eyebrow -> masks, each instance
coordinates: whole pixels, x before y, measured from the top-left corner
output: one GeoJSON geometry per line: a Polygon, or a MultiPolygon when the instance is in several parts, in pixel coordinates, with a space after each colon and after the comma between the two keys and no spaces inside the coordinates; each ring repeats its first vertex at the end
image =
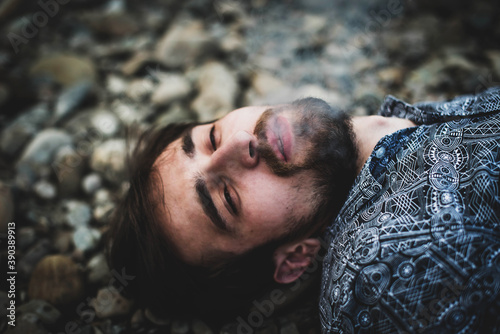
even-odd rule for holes
{"type": "Polygon", "coordinates": [[[230,232],[228,225],[224,218],[220,214],[215,206],[211,196],[206,185],[205,181],[201,176],[196,178],[195,186],[198,197],[198,201],[199,201],[205,213],[210,219],[215,226],[222,230],[226,232],[230,232]]]}
{"type": "Polygon", "coordinates": [[[187,156],[191,158],[194,154],[195,147],[194,143],[192,139],[192,127],[186,131],[182,138],[182,149],[187,156]]]}

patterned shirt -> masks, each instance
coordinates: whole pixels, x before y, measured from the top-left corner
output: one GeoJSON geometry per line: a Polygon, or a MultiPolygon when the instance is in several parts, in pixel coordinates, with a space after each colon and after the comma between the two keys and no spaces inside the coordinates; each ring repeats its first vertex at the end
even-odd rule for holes
{"type": "Polygon", "coordinates": [[[379,115],[410,119],[420,126],[395,133],[382,139],[377,145],[358,176],[340,213],[325,233],[324,240],[328,247],[323,263],[320,303],[320,314],[323,333],[500,333],[500,87],[488,90],[476,96],[462,96],[445,103],[430,102],[410,105],[391,96],[387,97],[380,109],[379,115]],[[399,143],[391,149],[393,142],[399,143]]]}

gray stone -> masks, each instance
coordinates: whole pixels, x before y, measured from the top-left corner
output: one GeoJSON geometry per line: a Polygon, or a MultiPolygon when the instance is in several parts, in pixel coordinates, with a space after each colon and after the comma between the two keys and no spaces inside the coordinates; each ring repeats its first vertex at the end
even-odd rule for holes
{"type": "Polygon", "coordinates": [[[124,139],[111,139],[104,142],[95,148],[90,161],[91,168],[95,171],[101,173],[109,182],[118,183],[125,178],[126,143],[124,139]]]}
{"type": "Polygon", "coordinates": [[[3,84],[0,83],[0,106],[2,106],[9,98],[10,92],[7,86],[3,84]]]}
{"type": "Polygon", "coordinates": [[[135,311],[131,318],[130,322],[133,329],[137,329],[139,327],[143,324],[145,319],[144,312],[142,309],[137,309],[139,310],[135,311]]]}
{"type": "Polygon", "coordinates": [[[110,272],[109,268],[107,264],[106,258],[103,253],[99,253],[91,258],[87,264],[88,274],[88,282],[95,284],[105,284],[109,282],[111,278],[110,272]]]}
{"type": "Polygon", "coordinates": [[[63,254],[68,252],[72,246],[73,244],[72,240],[73,236],[73,233],[69,231],[58,231],[55,236],[53,240],[54,240],[53,243],[54,247],[58,252],[63,254]]]}
{"type": "Polygon", "coordinates": [[[101,176],[97,173],[91,173],[84,177],[82,181],[82,187],[85,192],[86,193],[90,195],[94,194],[97,191],[102,187],[102,180],[101,176]]]}
{"type": "Polygon", "coordinates": [[[120,124],[119,120],[116,115],[111,112],[107,111],[99,111],[91,116],[91,123],[94,128],[104,137],[111,137],[117,134],[120,129],[120,124]]]}
{"type": "MultiPolygon", "coordinates": [[[[124,63],[121,69],[122,73],[127,76],[131,76],[135,74],[140,70],[146,66],[146,63],[152,61],[153,57],[149,51],[142,50],[134,54],[134,56],[124,63]]],[[[126,89],[126,86],[124,91],[119,93],[124,93],[126,89]]],[[[121,83],[120,86],[121,88],[121,83]]]]}
{"type": "Polygon", "coordinates": [[[71,145],[72,139],[70,135],[60,129],[48,128],[38,133],[24,150],[21,157],[18,162],[17,166],[28,164],[34,167],[38,165],[45,165],[49,163],[59,148],[63,146],[71,145]]]}
{"type": "Polygon", "coordinates": [[[94,82],[97,76],[96,69],[91,60],[77,56],[60,54],[56,54],[36,61],[30,70],[30,75],[33,80],[43,79],[48,78],[48,79],[64,86],[65,87],[69,87],[82,82],[94,82]]]}
{"type": "Polygon", "coordinates": [[[3,234],[7,233],[8,227],[8,223],[12,221],[14,210],[14,204],[10,187],[9,187],[0,181],[0,232],[3,234]]]}
{"type": "Polygon", "coordinates": [[[80,185],[83,171],[85,167],[85,157],[80,154],[71,146],[63,146],[58,150],[52,163],[52,166],[56,174],[58,181],[57,187],[58,187],[59,196],[63,198],[72,196],[77,194],[80,189],[80,185]]]}
{"type": "Polygon", "coordinates": [[[27,334],[25,333],[34,334],[46,334],[49,332],[36,323],[37,318],[36,315],[31,314],[27,314],[26,316],[18,318],[16,322],[16,327],[9,326],[8,330],[4,333],[9,334],[27,334]]]}
{"type": "Polygon", "coordinates": [[[160,40],[155,51],[155,58],[169,68],[187,67],[198,62],[202,59],[212,56],[218,48],[217,44],[206,31],[202,21],[181,19],[169,26],[170,28],[160,40]]]}
{"type": "Polygon", "coordinates": [[[10,155],[18,154],[24,145],[34,136],[41,126],[48,122],[50,115],[48,107],[46,103],[41,103],[23,113],[2,130],[0,137],[0,147],[2,151],[10,155]]]}
{"type": "Polygon", "coordinates": [[[131,312],[133,305],[133,301],[129,300],[125,298],[119,293],[117,289],[111,286],[109,286],[99,290],[96,297],[90,301],[90,305],[95,309],[97,317],[101,318],[101,319],[110,317],[127,315],[131,312]]]}
{"type": "Polygon", "coordinates": [[[129,36],[137,32],[140,28],[140,22],[136,18],[125,12],[106,11],[98,13],[94,12],[86,16],[87,20],[86,21],[96,34],[112,38],[129,36]]]}
{"type": "Polygon", "coordinates": [[[95,249],[101,237],[101,233],[97,229],[91,228],[84,226],[78,226],[73,234],[73,242],[76,249],[84,253],[95,249]]]}
{"type": "Polygon", "coordinates": [[[113,111],[121,121],[126,125],[130,125],[134,123],[139,123],[152,114],[153,110],[148,108],[144,106],[140,108],[130,103],[123,103],[118,101],[113,103],[112,107],[113,111]]]}
{"type": "Polygon", "coordinates": [[[92,211],[90,207],[87,203],[81,201],[73,200],[69,200],[62,203],[62,208],[65,213],[64,220],[68,225],[74,228],[84,227],[88,226],[92,218],[92,211]]]}
{"type": "Polygon", "coordinates": [[[197,115],[192,112],[187,108],[179,103],[173,103],[168,109],[168,110],[160,114],[160,116],[155,120],[155,124],[161,126],[172,123],[191,122],[196,120],[197,115]]]}
{"type": "MultiPolygon", "coordinates": [[[[227,323],[222,328],[221,327],[220,334],[239,334],[239,333],[238,329],[239,325],[238,323],[227,323]]],[[[251,330],[252,333],[252,327],[250,330],[251,330]]]]}
{"type": "Polygon", "coordinates": [[[89,81],[82,80],[67,88],[60,94],[56,102],[55,107],[55,111],[53,117],[53,124],[56,124],[70,115],[80,106],[87,97],[91,91],[93,83],[89,81]]]}
{"type": "Polygon", "coordinates": [[[46,180],[39,180],[33,185],[33,189],[34,191],[37,195],[38,196],[43,199],[48,200],[54,199],[57,195],[57,190],[55,186],[53,184],[46,180]]]}
{"type": "Polygon", "coordinates": [[[145,317],[152,323],[159,326],[166,326],[172,323],[171,319],[168,314],[165,314],[154,311],[147,307],[144,313],[145,317]]]}
{"type": "Polygon", "coordinates": [[[160,79],[160,84],[155,90],[151,97],[152,104],[158,106],[163,105],[167,105],[175,101],[183,99],[189,95],[192,89],[190,83],[184,76],[173,74],[169,74],[167,75],[162,75],[160,79]]]}
{"type": "Polygon", "coordinates": [[[103,224],[106,224],[115,207],[115,206],[113,202],[103,202],[96,204],[93,210],[93,216],[96,221],[103,224]]]}
{"type": "Polygon", "coordinates": [[[280,334],[300,334],[300,333],[295,323],[291,322],[287,322],[283,324],[280,329],[280,334]]]}
{"type": "Polygon", "coordinates": [[[197,113],[199,122],[204,122],[216,119],[221,117],[234,109],[235,99],[239,91],[239,85],[235,74],[227,68],[224,64],[216,62],[210,62],[201,67],[198,74],[197,83],[199,90],[199,94],[193,102],[191,106],[193,110],[197,113]]]}
{"type": "Polygon", "coordinates": [[[31,274],[37,264],[40,260],[51,252],[51,242],[47,239],[40,239],[35,245],[31,247],[19,261],[17,265],[18,271],[27,277],[31,274]]]}
{"type": "Polygon", "coordinates": [[[36,233],[34,228],[30,227],[22,227],[17,232],[16,245],[20,250],[24,250],[26,249],[33,244],[36,240],[36,233]]]}
{"type": "Polygon", "coordinates": [[[191,328],[194,334],[213,334],[213,332],[210,328],[206,323],[199,319],[195,319],[192,321],[191,328]]]}
{"type": "Polygon", "coordinates": [[[279,334],[278,329],[275,323],[271,320],[265,320],[262,326],[260,326],[257,330],[256,328],[255,334],[279,334]]]}
{"type": "Polygon", "coordinates": [[[170,329],[170,333],[173,334],[188,334],[190,330],[190,328],[189,323],[186,321],[176,320],[174,321],[173,321],[171,326],[170,329]]]}
{"type": "Polygon", "coordinates": [[[132,100],[140,102],[144,101],[152,94],[154,86],[152,80],[148,78],[142,79],[136,79],[130,82],[128,86],[126,91],[126,95],[132,100]]]}
{"type": "Polygon", "coordinates": [[[126,81],[126,80],[119,76],[113,74],[109,74],[106,80],[106,87],[107,91],[111,93],[113,95],[117,96],[125,94],[128,85],[126,81]]]}
{"type": "Polygon", "coordinates": [[[58,309],[57,309],[51,304],[44,300],[35,300],[37,299],[29,301],[28,303],[22,305],[17,308],[17,315],[21,316],[20,315],[28,313],[33,313],[41,320],[43,324],[48,325],[54,324],[60,318],[61,314],[58,309]]]}

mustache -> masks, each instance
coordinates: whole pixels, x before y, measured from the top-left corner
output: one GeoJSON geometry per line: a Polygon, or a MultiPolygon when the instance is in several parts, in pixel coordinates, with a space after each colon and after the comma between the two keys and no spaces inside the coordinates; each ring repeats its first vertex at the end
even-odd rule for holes
{"type": "Polygon", "coordinates": [[[267,109],[260,117],[255,126],[254,133],[258,140],[258,144],[256,149],[261,159],[262,159],[275,175],[282,177],[289,177],[302,170],[307,169],[307,167],[294,164],[286,164],[279,160],[270,144],[268,142],[267,133],[269,119],[278,114],[272,109],[267,109]]]}

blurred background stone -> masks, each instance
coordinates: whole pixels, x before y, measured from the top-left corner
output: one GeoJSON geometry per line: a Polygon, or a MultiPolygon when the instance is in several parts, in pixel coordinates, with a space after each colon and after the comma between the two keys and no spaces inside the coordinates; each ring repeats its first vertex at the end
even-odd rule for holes
{"type": "Polygon", "coordinates": [[[12,196],[10,187],[9,187],[2,182],[0,182],[0,229],[1,233],[6,234],[8,229],[8,224],[12,221],[13,217],[14,209],[14,204],[12,196]]]}
{"type": "Polygon", "coordinates": [[[91,300],[90,305],[96,310],[96,315],[100,318],[106,318],[110,317],[126,315],[130,313],[133,306],[133,302],[121,296],[117,289],[111,286],[98,290],[97,297],[91,300]]]}
{"type": "Polygon", "coordinates": [[[77,302],[83,297],[84,291],[84,283],[80,269],[69,257],[61,255],[52,255],[44,258],[39,262],[31,275],[28,293],[31,299],[42,299],[47,301],[56,306],[69,306],[77,302]]]}

